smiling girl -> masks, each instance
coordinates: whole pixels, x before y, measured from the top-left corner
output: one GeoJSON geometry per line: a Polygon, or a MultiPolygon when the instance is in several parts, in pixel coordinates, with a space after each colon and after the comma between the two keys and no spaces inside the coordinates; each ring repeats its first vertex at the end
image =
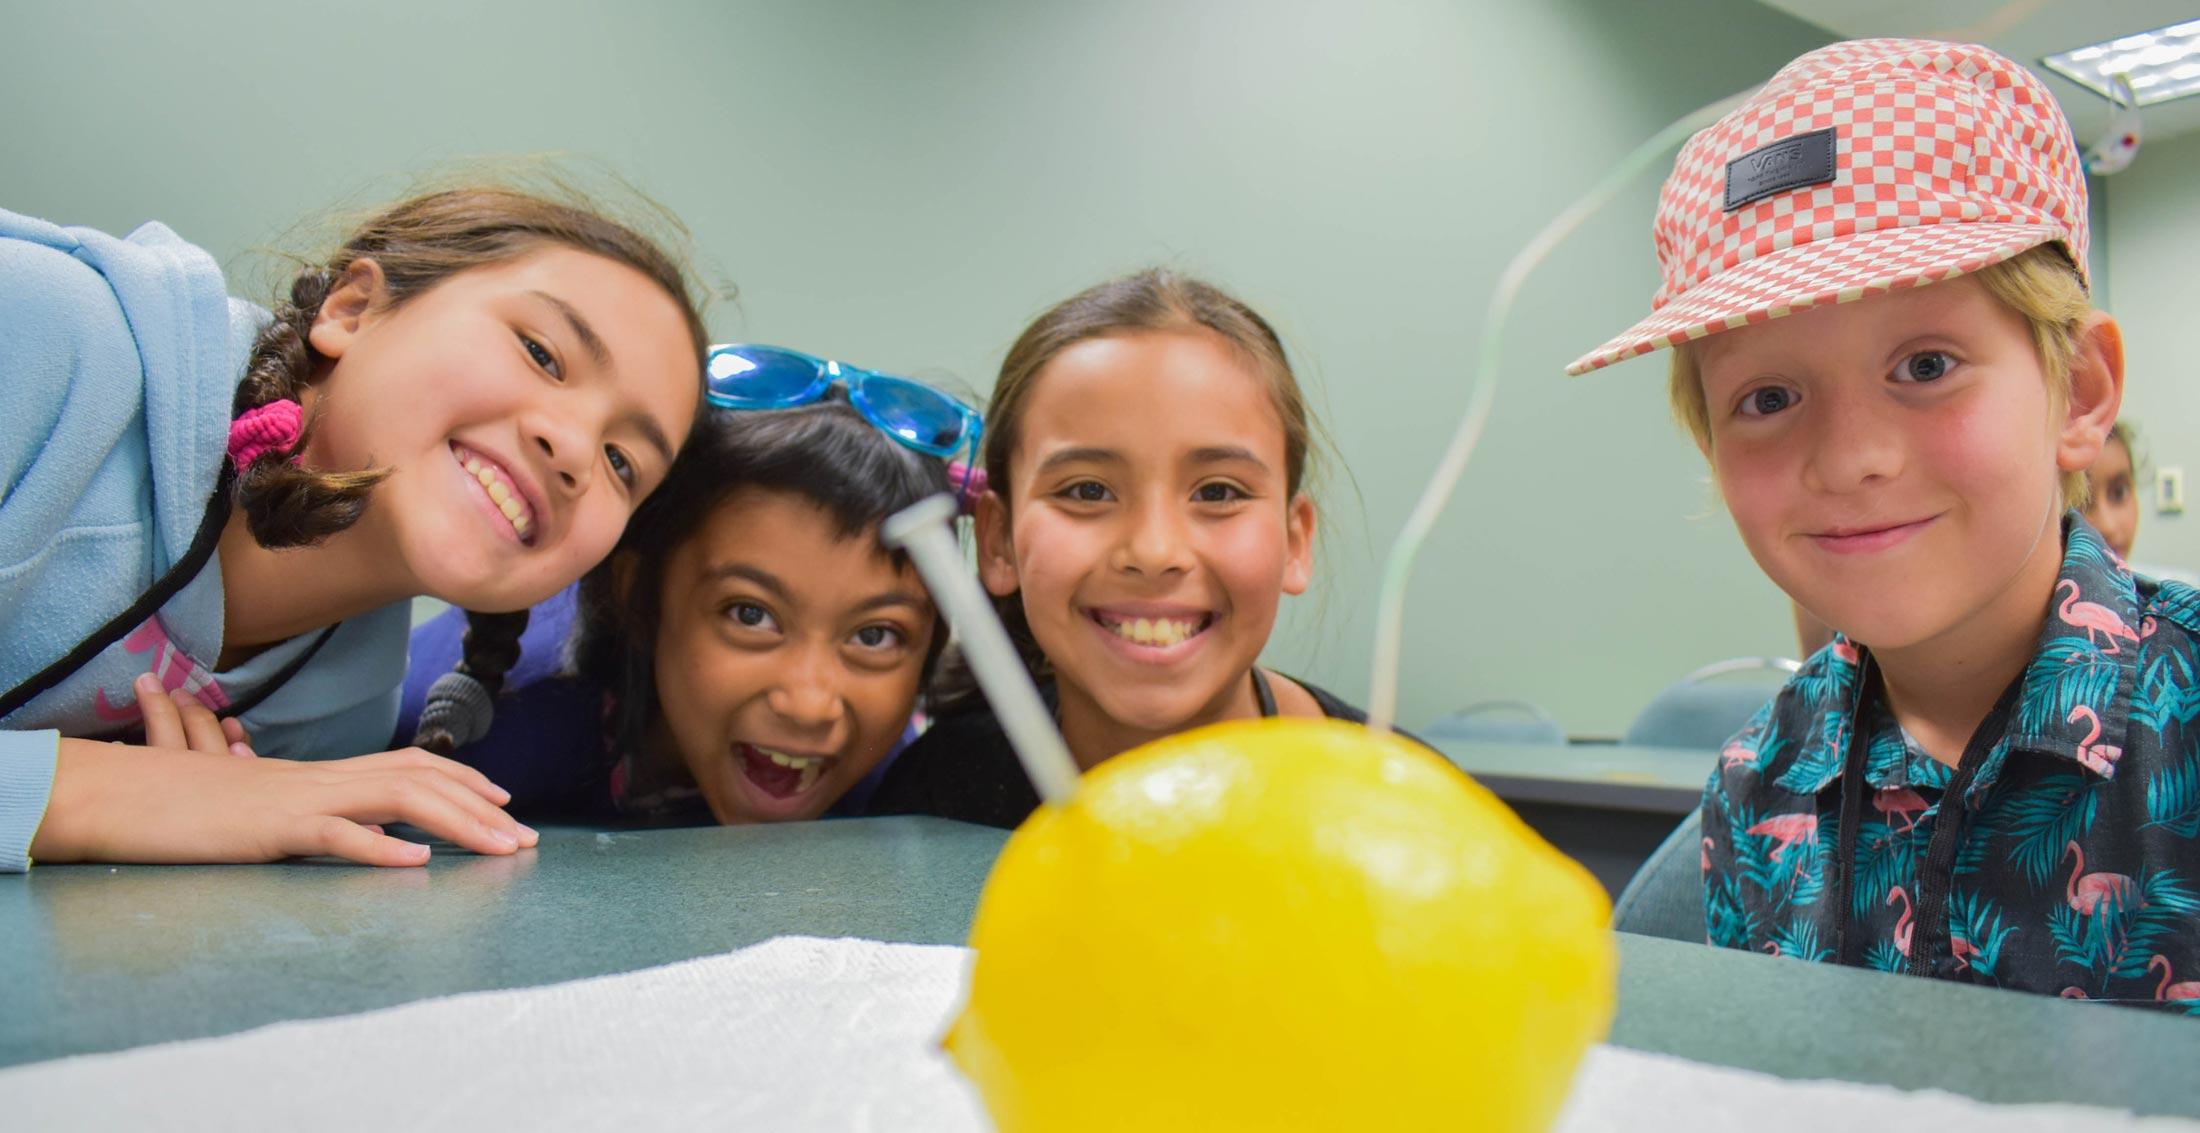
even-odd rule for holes
{"type": "Polygon", "coordinates": [[[0,869],[39,860],[252,861],[325,853],[388,866],[425,862],[428,848],[386,836],[379,824],[404,821],[477,852],[511,852],[534,838],[499,808],[508,796],[478,772],[419,751],[381,752],[394,721],[412,596],[430,595],[472,610],[520,610],[567,585],[611,550],[633,509],[664,477],[698,410],[703,334],[680,267],[647,239],[588,210],[497,188],[437,191],[390,206],[297,276],[273,315],[228,297],[213,259],[155,223],[123,240],[0,211],[0,377],[11,397],[0,425],[0,686],[0,869]],[[327,762],[238,758],[255,752],[327,762]]]}
{"type": "MultiPolygon", "coordinates": [[[[1318,688],[1257,667],[1284,595],[1303,593],[1311,580],[1316,507],[1304,491],[1311,435],[1310,417],[1278,336],[1256,312],[1211,285],[1159,269],[1099,285],[1056,306],[1027,328],[1005,359],[989,408],[988,493],[978,502],[977,530],[979,572],[1052,706],[1075,760],[1086,770],[1137,744],[1221,720],[1283,715],[1365,720],[1362,713],[1318,688]]],[[[1038,802],[992,714],[974,692],[943,709],[940,720],[892,768],[873,805],[880,813],[924,813],[1014,827],[1038,802]]]]}

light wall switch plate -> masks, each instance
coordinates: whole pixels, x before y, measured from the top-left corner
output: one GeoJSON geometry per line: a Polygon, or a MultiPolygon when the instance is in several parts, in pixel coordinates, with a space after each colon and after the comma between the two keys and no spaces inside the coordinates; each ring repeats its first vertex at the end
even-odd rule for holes
{"type": "Polygon", "coordinates": [[[2182,467],[2164,467],[2157,470],[2156,485],[2156,510],[2158,514],[2171,515],[2183,513],[2185,506],[2185,481],[2182,467]]]}

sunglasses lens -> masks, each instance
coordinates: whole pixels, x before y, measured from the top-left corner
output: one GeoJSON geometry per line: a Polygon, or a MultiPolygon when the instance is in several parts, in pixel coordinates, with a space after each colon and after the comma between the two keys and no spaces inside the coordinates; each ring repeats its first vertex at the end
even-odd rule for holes
{"type": "Polygon", "coordinates": [[[709,388],[712,393],[744,405],[792,404],[810,390],[819,377],[817,365],[805,357],[769,348],[751,347],[719,347],[709,353],[707,369],[709,388]]]}
{"type": "Polygon", "coordinates": [[[862,384],[861,407],[882,427],[914,446],[938,453],[950,451],[963,443],[966,420],[960,404],[941,392],[911,381],[881,376],[871,376],[862,384]]]}

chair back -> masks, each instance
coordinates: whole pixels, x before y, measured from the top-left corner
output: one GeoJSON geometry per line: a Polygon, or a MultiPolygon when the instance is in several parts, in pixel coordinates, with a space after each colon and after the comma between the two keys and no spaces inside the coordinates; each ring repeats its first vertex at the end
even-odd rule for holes
{"type": "Polygon", "coordinates": [[[1633,720],[1622,739],[1626,745],[1715,749],[1746,726],[1759,709],[1774,696],[1799,663],[1785,658],[1739,658],[1704,666],[1658,694],[1633,720]]]}
{"type": "Polygon", "coordinates": [[[1693,812],[1659,845],[1631,879],[1614,906],[1613,925],[1615,930],[1700,944],[1707,940],[1704,890],[1701,812],[1693,812]]]}
{"type": "Polygon", "coordinates": [[[1489,700],[1476,703],[1438,718],[1421,731],[1429,739],[1450,739],[1563,746],[1567,742],[1564,730],[1554,717],[1537,705],[1521,700],[1489,700]]]}

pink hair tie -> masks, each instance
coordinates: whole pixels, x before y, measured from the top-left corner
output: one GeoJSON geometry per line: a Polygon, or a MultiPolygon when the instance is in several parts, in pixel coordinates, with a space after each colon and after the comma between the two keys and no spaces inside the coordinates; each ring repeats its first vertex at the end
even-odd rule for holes
{"type": "Polygon", "coordinates": [[[302,431],[302,408],[296,400],[282,399],[253,408],[235,419],[231,425],[228,442],[228,456],[240,473],[262,455],[271,451],[284,451],[295,445],[302,431]]]}
{"type": "Polygon", "coordinates": [[[959,514],[965,516],[974,514],[975,501],[988,490],[988,476],[984,469],[959,461],[950,461],[947,465],[948,478],[957,488],[959,514]]]}

